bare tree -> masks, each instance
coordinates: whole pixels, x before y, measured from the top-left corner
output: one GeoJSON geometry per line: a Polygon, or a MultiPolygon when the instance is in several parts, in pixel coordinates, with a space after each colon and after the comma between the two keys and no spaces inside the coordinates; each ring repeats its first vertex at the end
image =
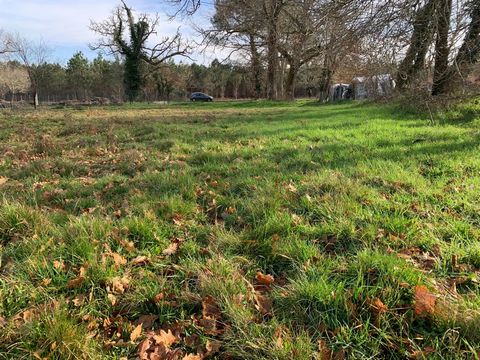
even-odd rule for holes
{"type": "Polygon", "coordinates": [[[34,43],[17,34],[10,36],[9,44],[11,56],[12,57],[24,65],[28,73],[33,94],[35,110],[38,108],[39,102],[38,92],[40,83],[42,77],[43,65],[47,63],[48,58],[50,51],[46,45],[42,42],[34,43]]]}
{"type": "Polygon", "coordinates": [[[95,32],[101,36],[97,43],[90,45],[93,50],[103,50],[110,54],[119,54],[125,58],[125,80],[128,98],[131,102],[136,99],[142,86],[143,81],[142,70],[142,64],[148,64],[158,66],[162,64],[166,61],[176,56],[187,56],[190,50],[189,45],[183,42],[179,30],[171,37],[165,37],[157,43],[152,46],[149,42],[153,35],[157,35],[156,30],[160,20],[158,14],[153,18],[145,14],[140,14],[136,20],[131,8],[122,0],[123,5],[115,9],[113,15],[108,19],[102,22],[91,22],[90,28],[95,32]],[[124,32],[128,32],[127,36],[124,32]]]}
{"type": "Polygon", "coordinates": [[[0,89],[3,93],[10,92],[10,101],[12,108],[16,96],[19,92],[26,92],[30,87],[30,81],[28,72],[23,66],[17,65],[14,63],[5,63],[0,65],[0,89]]]}
{"type": "Polygon", "coordinates": [[[0,55],[9,53],[10,51],[11,53],[11,39],[10,35],[6,33],[1,29],[0,30],[0,55]]]}
{"type": "Polygon", "coordinates": [[[211,46],[218,46],[229,51],[228,58],[235,54],[239,54],[249,58],[251,72],[252,88],[254,89],[256,98],[260,97],[262,93],[262,73],[261,52],[264,45],[264,39],[262,38],[263,24],[263,18],[259,12],[255,2],[250,0],[217,0],[215,3],[215,15],[211,18],[212,29],[199,29],[204,38],[205,49],[211,46]]]}
{"type": "Polygon", "coordinates": [[[203,1],[199,0],[170,0],[168,1],[178,8],[175,15],[178,15],[182,14],[190,16],[197,12],[197,11],[200,7],[203,1]]]}

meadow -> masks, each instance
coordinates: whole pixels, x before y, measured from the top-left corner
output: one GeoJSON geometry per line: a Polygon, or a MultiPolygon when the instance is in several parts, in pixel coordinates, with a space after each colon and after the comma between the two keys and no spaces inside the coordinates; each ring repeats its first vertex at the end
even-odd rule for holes
{"type": "Polygon", "coordinates": [[[205,104],[139,105],[29,111],[3,111],[0,116],[0,359],[409,359],[480,359],[480,102],[476,100],[431,120],[392,105],[352,103],[322,105],[309,101],[286,102],[248,101],[205,104]]]}

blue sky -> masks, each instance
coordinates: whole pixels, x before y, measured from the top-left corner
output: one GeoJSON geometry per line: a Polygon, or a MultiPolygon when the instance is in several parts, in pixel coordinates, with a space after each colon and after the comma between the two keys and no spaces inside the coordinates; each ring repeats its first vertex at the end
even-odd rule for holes
{"type": "MultiPolygon", "coordinates": [[[[64,64],[77,51],[81,51],[92,59],[96,54],[89,49],[88,44],[94,42],[96,35],[89,28],[90,20],[100,21],[108,17],[114,7],[120,4],[120,0],[0,0],[0,27],[9,32],[17,32],[29,39],[46,43],[51,50],[51,60],[64,64]]],[[[159,35],[164,36],[173,34],[179,26],[185,37],[194,40],[200,40],[191,27],[192,22],[203,24],[208,23],[208,17],[210,9],[206,9],[191,19],[181,19],[169,20],[168,14],[174,13],[174,9],[164,0],[127,0],[128,5],[138,12],[154,14],[158,12],[161,17],[161,23],[157,30],[159,35]]],[[[212,50],[204,54],[194,53],[193,57],[197,62],[204,63],[209,62],[216,57],[222,58],[222,52],[212,50]]]]}

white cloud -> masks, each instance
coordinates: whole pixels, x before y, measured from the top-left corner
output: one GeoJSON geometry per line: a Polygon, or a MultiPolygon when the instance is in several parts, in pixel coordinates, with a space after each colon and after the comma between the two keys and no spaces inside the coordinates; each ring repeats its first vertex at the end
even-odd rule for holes
{"type": "MultiPolygon", "coordinates": [[[[0,0],[0,26],[5,30],[19,33],[23,36],[33,40],[43,40],[53,51],[55,57],[70,57],[75,50],[85,50],[87,45],[95,41],[96,36],[89,28],[90,20],[99,21],[106,19],[111,13],[114,8],[120,4],[120,0],[0,0]]],[[[139,12],[143,12],[151,14],[158,12],[161,18],[157,31],[159,37],[168,36],[174,34],[179,26],[184,37],[191,39],[199,40],[192,28],[189,20],[170,20],[168,14],[174,11],[165,6],[165,1],[159,0],[128,0],[128,4],[139,12]]],[[[218,50],[204,54],[194,53],[192,57],[203,63],[208,63],[216,57],[222,57],[223,52],[218,50]]],[[[203,23],[207,22],[208,12],[195,20],[203,23]]]]}
{"type": "MultiPolygon", "coordinates": [[[[118,5],[120,1],[112,0],[89,0],[69,1],[50,0],[46,1],[36,0],[0,0],[0,22],[6,30],[17,31],[25,36],[35,38],[42,38],[46,41],[56,44],[75,44],[84,45],[95,40],[95,34],[89,30],[90,20],[100,21],[108,17],[114,7],[118,5]]],[[[180,24],[168,21],[166,13],[160,13],[162,20],[159,32],[169,35],[173,33],[180,24]]],[[[131,7],[145,9],[145,1],[129,1],[131,7]]],[[[156,10],[152,7],[148,11],[152,13],[156,10]]]]}

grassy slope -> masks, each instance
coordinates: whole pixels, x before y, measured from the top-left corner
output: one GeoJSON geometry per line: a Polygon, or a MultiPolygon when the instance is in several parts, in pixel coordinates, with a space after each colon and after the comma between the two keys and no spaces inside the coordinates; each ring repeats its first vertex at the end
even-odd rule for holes
{"type": "Polygon", "coordinates": [[[130,343],[130,334],[142,315],[153,314],[159,318],[147,327],[168,329],[179,319],[181,338],[175,345],[187,353],[202,352],[208,339],[223,341],[218,358],[327,359],[330,353],[351,358],[473,358],[480,347],[480,190],[480,117],[461,123],[451,122],[438,126],[378,106],[351,104],[320,106],[309,103],[246,103],[184,104],[159,108],[59,110],[0,115],[0,175],[9,179],[0,188],[0,308],[0,358],[107,358],[134,357],[141,337],[130,343]],[[253,283],[257,271],[275,276],[275,283],[263,295],[274,302],[270,313],[263,317],[255,307],[253,283]],[[437,297],[434,313],[414,311],[416,285],[426,285],[437,297]],[[201,324],[202,300],[210,295],[223,312],[215,317],[218,331],[209,331],[201,324]],[[168,257],[162,251],[179,242],[178,252],[168,257]],[[149,264],[132,265],[133,258],[146,255],[149,264]],[[113,290],[120,280],[125,289],[113,290]]]}

